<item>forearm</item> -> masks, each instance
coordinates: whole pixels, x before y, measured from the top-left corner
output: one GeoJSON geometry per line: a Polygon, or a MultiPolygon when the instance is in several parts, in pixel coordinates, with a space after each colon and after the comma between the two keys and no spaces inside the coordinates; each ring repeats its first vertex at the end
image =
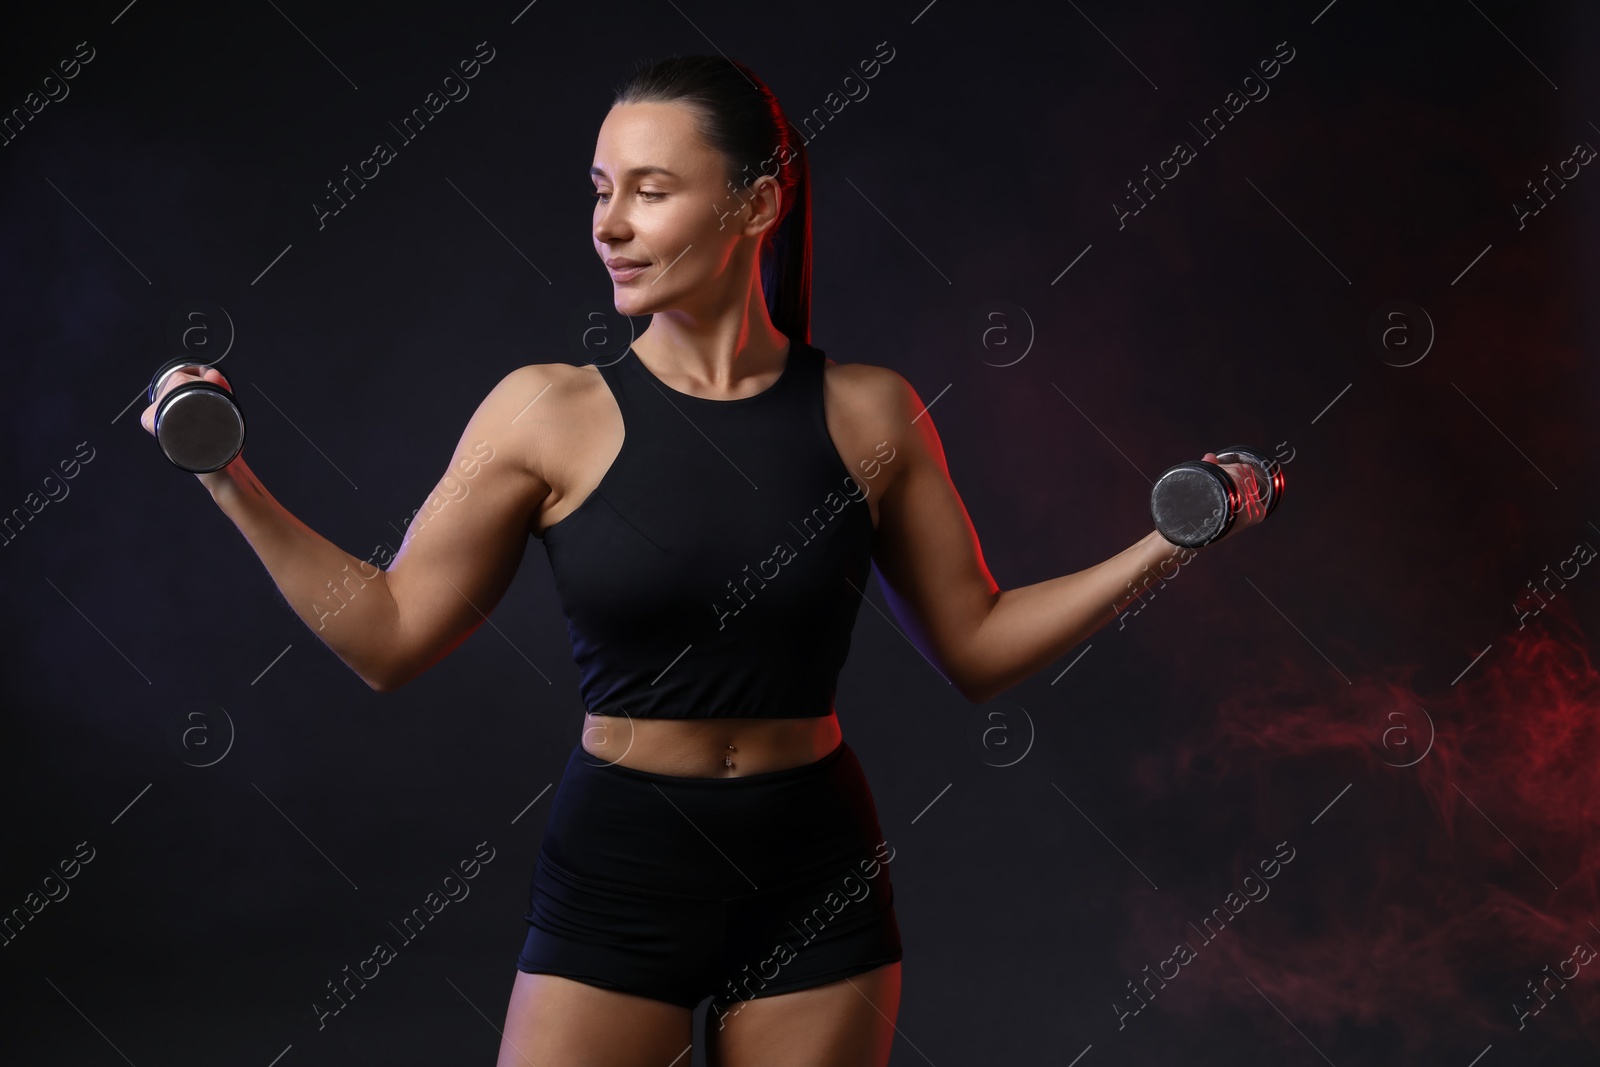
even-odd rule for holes
{"type": "Polygon", "coordinates": [[[967,662],[965,690],[973,701],[980,704],[1037,672],[1072,649],[1118,615],[1152,583],[1171,576],[1193,551],[1172,544],[1155,530],[1117,554],[1089,568],[1038,583],[997,592],[972,641],[967,662]]]}
{"type": "Polygon", "coordinates": [[[398,609],[382,569],[352,556],[304,524],[267,491],[240,457],[223,470],[201,477],[213,499],[247,539],[291,608],[324,643],[368,684],[378,689],[387,684],[390,668],[397,660],[398,609]]]}

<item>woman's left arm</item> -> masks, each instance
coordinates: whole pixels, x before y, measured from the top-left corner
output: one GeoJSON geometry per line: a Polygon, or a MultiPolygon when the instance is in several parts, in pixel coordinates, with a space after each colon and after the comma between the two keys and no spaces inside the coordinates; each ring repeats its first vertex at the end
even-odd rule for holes
{"type": "MultiPolygon", "coordinates": [[[[1155,529],[1128,547],[1088,568],[1034,584],[1001,591],[983,560],[980,542],[949,474],[939,435],[915,390],[898,374],[889,370],[881,388],[873,388],[877,439],[888,439],[896,450],[885,468],[891,477],[880,487],[879,522],[873,557],[892,608],[911,633],[911,637],[968,700],[981,704],[1054,662],[1119,614],[1158,575],[1166,577],[1194,551],[1171,544],[1155,529]]],[[[1225,539],[1260,520],[1258,512],[1241,512],[1225,539]]],[[[1247,467],[1227,464],[1237,480],[1250,477],[1247,467]]]]}

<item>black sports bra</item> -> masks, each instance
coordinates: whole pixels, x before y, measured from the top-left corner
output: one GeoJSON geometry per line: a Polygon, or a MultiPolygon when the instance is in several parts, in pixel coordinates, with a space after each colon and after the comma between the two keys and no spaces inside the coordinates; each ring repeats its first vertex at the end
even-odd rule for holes
{"type": "Polygon", "coordinates": [[[620,409],[626,433],[621,449],[595,489],[574,510],[541,533],[566,621],[584,705],[592,713],[640,718],[809,717],[828,716],[869,572],[874,530],[865,492],[851,475],[827,431],[823,393],[824,351],[792,339],[784,369],[771,387],[749,397],[723,401],[696,397],[668,387],[644,366],[632,349],[599,370],[620,409]]]}

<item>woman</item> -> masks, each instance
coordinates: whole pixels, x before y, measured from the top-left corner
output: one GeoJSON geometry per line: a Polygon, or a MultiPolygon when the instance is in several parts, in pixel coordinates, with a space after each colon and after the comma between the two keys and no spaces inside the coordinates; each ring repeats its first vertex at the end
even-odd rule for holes
{"type": "MultiPolygon", "coordinates": [[[[707,1060],[721,1067],[886,1063],[899,1002],[901,949],[888,870],[894,847],[882,838],[869,787],[833,713],[833,689],[872,564],[895,610],[931,661],[969,701],[983,702],[1053,662],[1115,616],[1139,579],[1180,552],[1155,530],[1102,564],[1031,586],[1001,592],[989,573],[922,400],[901,375],[876,365],[834,363],[809,344],[810,202],[806,152],[773,95],[747,67],[720,57],[677,57],[643,68],[619,93],[599,132],[593,164],[593,245],[611,273],[617,310],[652,320],[621,358],[603,365],[529,364],[502,378],[471,418],[431,509],[417,518],[388,570],[374,571],[304,526],[270,496],[241,459],[200,479],[252,544],[294,610],[373,688],[386,692],[425,671],[471,634],[508,588],[530,534],[544,540],[568,623],[588,717],[557,790],[534,872],[527,933],[506,1016],[499,1064],[687,1065],[694,1007],[710,995],[707,1060]],[[336,615],[325,608],[330,581],[346,590],[336,615]]],[[[1260,520],[1256,507],[1228,535],[1260,520]]]]}

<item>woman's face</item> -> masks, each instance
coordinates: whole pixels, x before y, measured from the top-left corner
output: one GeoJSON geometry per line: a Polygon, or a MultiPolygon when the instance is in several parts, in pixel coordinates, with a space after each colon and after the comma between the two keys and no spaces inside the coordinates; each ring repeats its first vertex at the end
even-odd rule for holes
{"type": "Polygon", "coordinates": [[[617,311],[634,317],[672,308],[708,315],[730,303],[744,303],[762,233],[770,227],[780,203],[776,180],[765,176],[738,196],[728,185],[725,158],[699,140],[695,113],[682,104],[653,102],[614,105],[599,131],[591,175],[594,185],[593,241],[601,260],[629,260],[644,266],[609,265],[617,311]]]}

